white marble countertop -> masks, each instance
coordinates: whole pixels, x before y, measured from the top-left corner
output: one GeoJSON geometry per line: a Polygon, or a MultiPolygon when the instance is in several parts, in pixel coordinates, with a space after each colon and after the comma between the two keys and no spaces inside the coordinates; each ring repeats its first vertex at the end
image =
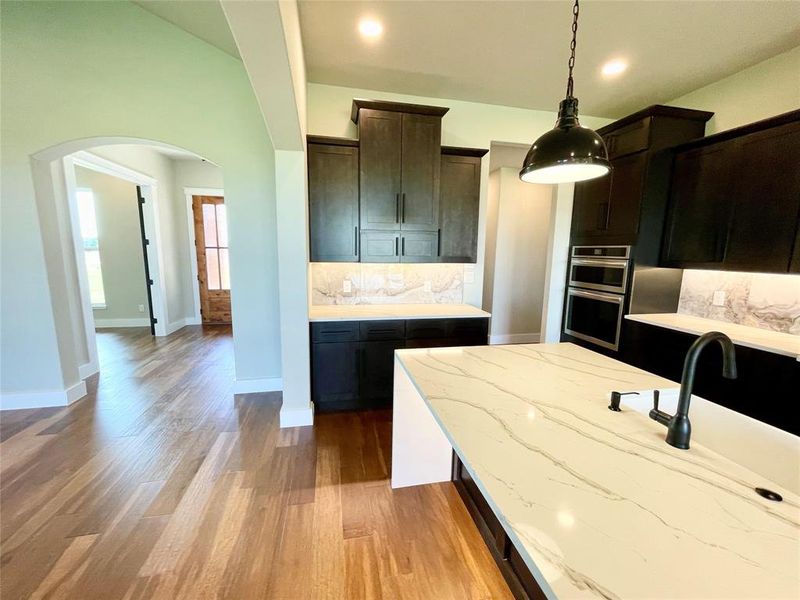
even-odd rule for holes
{"type": "Polygon", "coordinates": [[[800,598],[800,497],[693,441],[691,450],[678,450],[664,443],[665,428],[637,411],[610,412],[607,408],[610,391],[676,389],[677,384],[569,343],[397,351],[398,359],[546,593],[552,598],[800,598]],[[782,503],[769,502],[753,492],[755,486],[769,487],[785,496],[782,503]]]}
{"type": "Polygon", "coordinates": [[[800,336],[730,323],[685,314],[671,313],[658,313],[656,314],[628,314],[626,318],[635,321],[698,335],[711,331],[719,331],[728,335],[735,344],[792,357],[800,361],[800,336]]]}
{"type": "Polygon", "coordinates": [[[311,306],[309,310],[309,321],[368,320],[417,319],[452,318],[489,318],[491,314],[473,306],[464,304],[391,304],[363,305],[333,305],[311,306]]]}

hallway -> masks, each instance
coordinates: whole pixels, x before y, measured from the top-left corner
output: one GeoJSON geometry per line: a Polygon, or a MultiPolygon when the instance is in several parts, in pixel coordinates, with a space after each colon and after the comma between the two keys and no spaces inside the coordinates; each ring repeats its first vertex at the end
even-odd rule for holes
{"type": "Polygon", "coordinates": [[[69,408],[3,412],[0,416],[1,464],[0,502],[3,576],[1,594],[4,599],[31,598],[293,598],[510,598],[510,593],[451,483],[392,491],[388,484],[391,444],[391,420],[389,411],[319,415],[313,428],[278,429],[279,393],[233,396],[233,357],[230,327],[186,327],[167,338],[153,338],[146,329],[104,330],[97,335],[102,372],[89,380],[89,395],[69,408]]]}

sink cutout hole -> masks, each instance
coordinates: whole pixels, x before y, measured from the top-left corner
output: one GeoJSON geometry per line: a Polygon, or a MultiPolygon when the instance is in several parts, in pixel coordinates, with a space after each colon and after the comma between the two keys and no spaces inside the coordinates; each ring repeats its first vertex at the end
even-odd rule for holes
{"type": "Polygon", "coordinates": [[[759,495],[771,501],[779,502],[783,500],[781,495],[773,491],[764,488],[756,487],[755,490],[759,495]]]}

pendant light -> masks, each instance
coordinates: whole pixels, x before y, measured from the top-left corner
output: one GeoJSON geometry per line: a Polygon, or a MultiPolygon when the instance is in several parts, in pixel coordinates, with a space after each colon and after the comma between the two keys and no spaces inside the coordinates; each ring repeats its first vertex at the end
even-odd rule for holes
{"type": "Polygon", "coordinates": [[[573,96],[573,71],[575,60],[576,39],[579,10],[579,1],[575,0],[573,8],[573,16],[571,50],[566,95],[565,99],[560,102],[557,121],[554,129],[540,136],[533,144],[527,154],[519,177],[524,182],[549,184],[581,181],[607,175],[611,169],[605,145],[601,137],[593,130],[581,126],[578,119],[578,99],[573,96]]]}

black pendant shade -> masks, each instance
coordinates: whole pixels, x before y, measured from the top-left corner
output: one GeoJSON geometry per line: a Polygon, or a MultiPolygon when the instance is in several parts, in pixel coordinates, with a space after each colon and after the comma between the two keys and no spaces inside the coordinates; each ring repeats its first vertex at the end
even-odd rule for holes
{"type": "Polygon", "coordinates": [[[611,170],[606,147],[601,137],[591,129],[580,126],[577,112],[578,100],[574,98],[566,98],[560,103],[558,119],[555,128],[539,137],[533,144],[527,154],[519,177],[525,182],[547,184],[580,181],[605,175],[611,170]]]}
{"type": "Polygon", "coordinates": [[[573,77],[579,10],[579,0],[574,0],[573,10],[572,39],[570,47],[569,71],[565,98],[559,105],[558,119],[555,128],[539,137],[533,144],[527,154],[519,177],[524,182],[548,184],[583,181],[606,175],[611,170],[606,147],[601,137],[591,129],[581,127],[578,118],[578,100],[573,95],[573,77]]]}

